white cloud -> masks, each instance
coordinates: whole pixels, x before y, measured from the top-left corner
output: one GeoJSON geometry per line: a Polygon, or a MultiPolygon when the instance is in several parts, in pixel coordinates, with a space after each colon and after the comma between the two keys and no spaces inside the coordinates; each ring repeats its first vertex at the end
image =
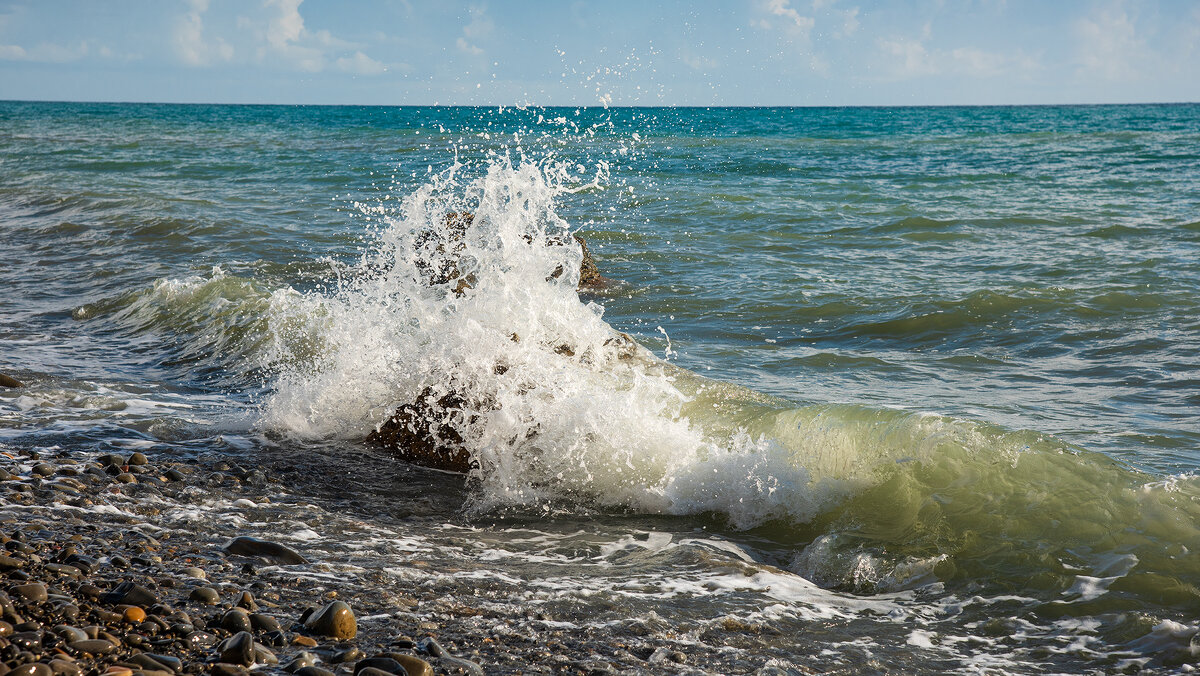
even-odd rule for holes
{"type": "Polygon", "coordinates": [[[335,62],[336,69],[346,72],[367,75],[378,74],[386,71],[387,67],[382,63],[371,58],[360,51],[356,51],[352,56],[338,58],[335,62]]]}
{"type": "Polygon", "coordinates": [[[1096,15],[1080,19],[1075,27],[1078,40],[1076,56],[1080,69],[1088,73],[1095,73],[1108,80],[1125,80],[1135,78],[1138,73],[1137,63],[1143,59],[1144,42],[1139,36],[1132,20],[1120,5],[1100,10],[1096,15]]]}
{"type": "Polygon", "coordinates": [[[815,19],[812,17],[803,16],[795,9],[789,6],[789,0],[767,0],[766,10],[773,15],[782,17],[790,21],[792,25],[791,28],[805,37],[809,35],[815,24],[815,19]]]}
{"type": "Polygon", "coordinates": [[[459,37],[456,41],[457,47],[462,51],[475,56],[483,55],[484,51],[481,48],[469,43],[464,37],[459,37]]]}
{"type": "Polygon", "coordinates": [[[858,18],[859,12],[858,7],[843,11],[843,22],[841,27],[834,32],[835,37],[841,38],[851,36],[856,33],[860,25],[858,18]]]}
{"type": "Polygon", "coordinates": [[[484,50],[474,43],[490,35],[494,28],[494,24],[486,13],[486,6],[472,6],[470,10],[472,20],[462,28],[462,36],[456,40],[457,47],[464,52],[476,56],[484,55],[484,50]]]}
{"type": "Polygon", "coordinates": [[[926,46],[931,40],[932,34],[931,25],[926,23],[919,38],[900,38],[879,40],[879,45],[884,57],[883,72],[889,73],[892,79],[901,80],[934,75],[956,75],[980,78],[989,78],[1031,72],[1041,67],[1036,59],[1020,51],[1009,53],[992,52],[973,47],[961,47],[949,49],[930,48],[926,46]]]}
{"type": "Polygon", "coordinates": [[[208,0],[190,0],[190,10],[176,24],[173,45],[177,54],[187,65],[198,66],[207,65],[215,61],[229,61],[234,57],[233,46],[219,38],[210,43],[204,37],[203,15],[208,10],[208,0]]]}
{"type": "MultiPolygon", "coordinates": [[[[18,45],[0,45],[0,60],[36,62],[41,63],[65,63],[79,60],[89,55],[91,50],[88,42],[84,41],[73,47],[50,43],[41,43],[34,47],[28,48],[18,45]]],[[[107,48],[100,48],[100,56],[108,56],[105,52],[107,48]]]]}

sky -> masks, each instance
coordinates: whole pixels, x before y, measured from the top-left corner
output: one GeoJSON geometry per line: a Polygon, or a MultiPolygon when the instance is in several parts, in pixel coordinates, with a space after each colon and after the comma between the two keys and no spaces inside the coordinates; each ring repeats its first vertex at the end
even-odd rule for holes
{"type": "Polygon", "coordinates": [[[727,1],[581,0],[0,0],[0,99],[95,101],[404,105],[931,105],[1200,102],[1200,0],[731,0],[727,1]]]}

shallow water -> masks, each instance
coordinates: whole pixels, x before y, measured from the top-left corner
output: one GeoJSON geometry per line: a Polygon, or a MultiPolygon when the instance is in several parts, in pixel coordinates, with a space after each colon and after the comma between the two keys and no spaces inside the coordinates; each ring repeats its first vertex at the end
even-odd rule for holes
{"type": "Polygon", "coordinates": [[[411,560],[429,562],[452,597],[485,586],[497,607],[533,604],[560,630],[577,637],[657,636],[727,650],[718,671],[767,669],[1076,672],[1190,667],[1198,628],[1200,405],[1200,106],[854,109],[606,109],[343,108],[0,103],[0,284],[0,369],[30,384],[25,390],[0,390],[0,443],[12,448],[60,448],[82,454],[127,449],[185,457],[231,456],[286,478],[306,528],[288,531],[286,505],[257,528],[338,552],[376,532],[354,565],[384,572],[380,586],[412,584],[411,560]],[[475,413],[452,421],[467,439],[479,467],[468,480],[410,468],[357,442],[393,408],[426,389],[467,392],[475,413]],[[475,281],[461,296],[422,277],[422,262],[438,255],[421,236],[459,209],[477,214],[455,263],[475,281]],[[572,289],[580,252],[562,234],[583,233],[612,288],[580,299],[572,289]],[[645,349],[624,356],[607,341],[628,331],[645,349]]]}

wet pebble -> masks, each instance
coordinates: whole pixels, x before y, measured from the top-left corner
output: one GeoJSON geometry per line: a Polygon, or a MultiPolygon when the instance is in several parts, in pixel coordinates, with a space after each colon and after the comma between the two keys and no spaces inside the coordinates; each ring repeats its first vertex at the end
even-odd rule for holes
{"type": "Polygon", "coordinates": [[[219,594],[214,588],[206,586],[194,588],[189,595],[189,599],[205,605],[215,605],[219,603],[219,594]]]}
{"type": "Polygon", "coordinates": [[[334,672],[322,668],[317,666],[307,666],[300,669],[295,672],[296,676],[335,676],[334,672]]]}
{"type": "Polygon", "coordinates": [[[256,538],[244,536],[238,536],[224,546],[224,550],[230,554],[253,557],[260,557],[290,565],[309,563],[307,559],[293,549],[281,544],[256,538]]]}
{"type": "Polygon", "coordinates": [[[222,642],[218,647],[221,661],[225,663],[249,666],[254,664],[255,650],[253,638],[248,632],[242,631],[222,642]]]}
{"type": "Polygon", "coordinates": [[[305,627],[314,633],[339,639],[350,639],[355,637],[357,633],[357,625],[355,617],[351,609],[344,601],[333,601],[312,614],[305,622],[305,627]]]}

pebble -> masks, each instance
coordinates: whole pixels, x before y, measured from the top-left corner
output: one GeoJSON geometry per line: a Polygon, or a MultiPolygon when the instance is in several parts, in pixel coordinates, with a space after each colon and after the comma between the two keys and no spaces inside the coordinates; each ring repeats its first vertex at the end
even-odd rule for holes
{"type": "Polygon", "coordinates": [[[241,631],[225,641],[218,647],[221,662],[249,666],[255,663],[255,648],[253,638],[249,632],[241,631]]]}
{"type": "Polygon", "coordinates": [[[53,671],[49,665],[38,662],[23,664],[12,669],[7,672],[7,676],[53,676],[53,671]]]}
{"type": "Polygon", "coordinates": [[[415,656],[407,655],[393,655],[394,659],[400,663],[408,676],[434,676],[433,666],[427,662],[415,656]]]}
{"type": "Polygon", "coordinates": [[[300,669],[295,672],[296,676],[335,676],[334,672],[315,666],[308,666],[300,669]]]}
{"type": "Polygon", "coordinates": [[[269,632],[280,631],[281,627],[278,621],[273,617],[259,613],[252,613],[249,618],[252,628],[256,631],[265,633],[269,632]]]}
{"type": "Polygon", "coordinates": [[[181,571],[182,574],[189,577],[202,580],[207,579],[207,575],[203,569],[196,567],[188,567],[181,571]]]}
{"type": "Polygon", "coordinates": [[[244,632],[250,632],[253,628],[248,615],[242,608],[233,608],[226,612],[222,617],[220,621],[220,626],[225,629],[233,633],[244,632]]]}
{"type": "Polygon", "coordinates": [[[259,557],[290,565],[295,565],[308,563],[307,559],[294,550],[282,544],[245,536],[238,536],[225,545],[223,549],[230,554],[244,556],[259,557]]]}
{"type": "Polygon", "coordinates": [[[127,581],[120,584],[101,598],[101,602],[112,606],[121,605],[133,605],[149,607],[158,603],[157,596],[146,588],[132,582],[127,581]]]}
{"type": "Polygon", "coordinates": [[[243,591],[235,605],[238,607],[252,612],[257,610],[258,606],[255,601],[251,593],[247,591],[243,591]]]}
{"type": "Polygon", "coordinates": [[[219,594],[214,588],[206,586],[202,586],[194,589],[189,595],[189,599],[205,605],[215,605],[219,603],[219,594]]]}
{"type": "Polygon", "coordinates": [[[305,623],[305,627],[314,633],[338,639],[350,639],[355,637],[357,633],[357,626],[355,617],[351,609],[344,601],[333,601],[311,615],[305,623]]]}
{"type": "Polygon", "coordinates": [[[305,667],[313,666],[317,658],[312,653],[305,651],[301,651],[298,655],[281,668],[290,673],[293,673],[305,667]]]}
{"type": "Polygon", "coordinates": [[[112,652],[116,649],[116,645],[107,640],[96,638],[98,639],[90,639],[71,641],[68,645],[72,650],[78,653],[84,653],[92,655],[106,655],[112,652]]]}
{"type": "Polygon", "coordinates": [[[250,672],[244,667],[239,665],[223,663],[215,663],[210,669],[211,676],[247,676],[250,672]]]}
{"type": "Polygon", "coordinates": [[[146,612],[141,607],[135,606],[129,606],[123,610],[123,618],[125,622],[133,624],[140,623],[146,620],[147,616],[146,612]]]}
{"type": "Polygon", "coordinates": [[[16,595],[34,603],[40,603],[46,601],[48,597],[47,589],[45,585],[40,583],[31,583],[13,587],[11,591],[16,595]]]}
{"type": "Polygon", "coordinates": [[[80,666],[74,662],[64,659],[54,659],[50,661],[49,666],[56,676],[79,676],[83,673],[80,666]]]}
{"type": "Polygon", "coordinates": [[[301,635],[296,635],[291,642],[294,645],[305,647],[315,647],[319,644],[316,640],[310,637],[301,635]]]}
{"type": "Polygon", "coordinates": [[[129,458],[126,464],[133,466],[142,466],[148,463],[147,457],[142,452],[134,452],[129,458]]]}

